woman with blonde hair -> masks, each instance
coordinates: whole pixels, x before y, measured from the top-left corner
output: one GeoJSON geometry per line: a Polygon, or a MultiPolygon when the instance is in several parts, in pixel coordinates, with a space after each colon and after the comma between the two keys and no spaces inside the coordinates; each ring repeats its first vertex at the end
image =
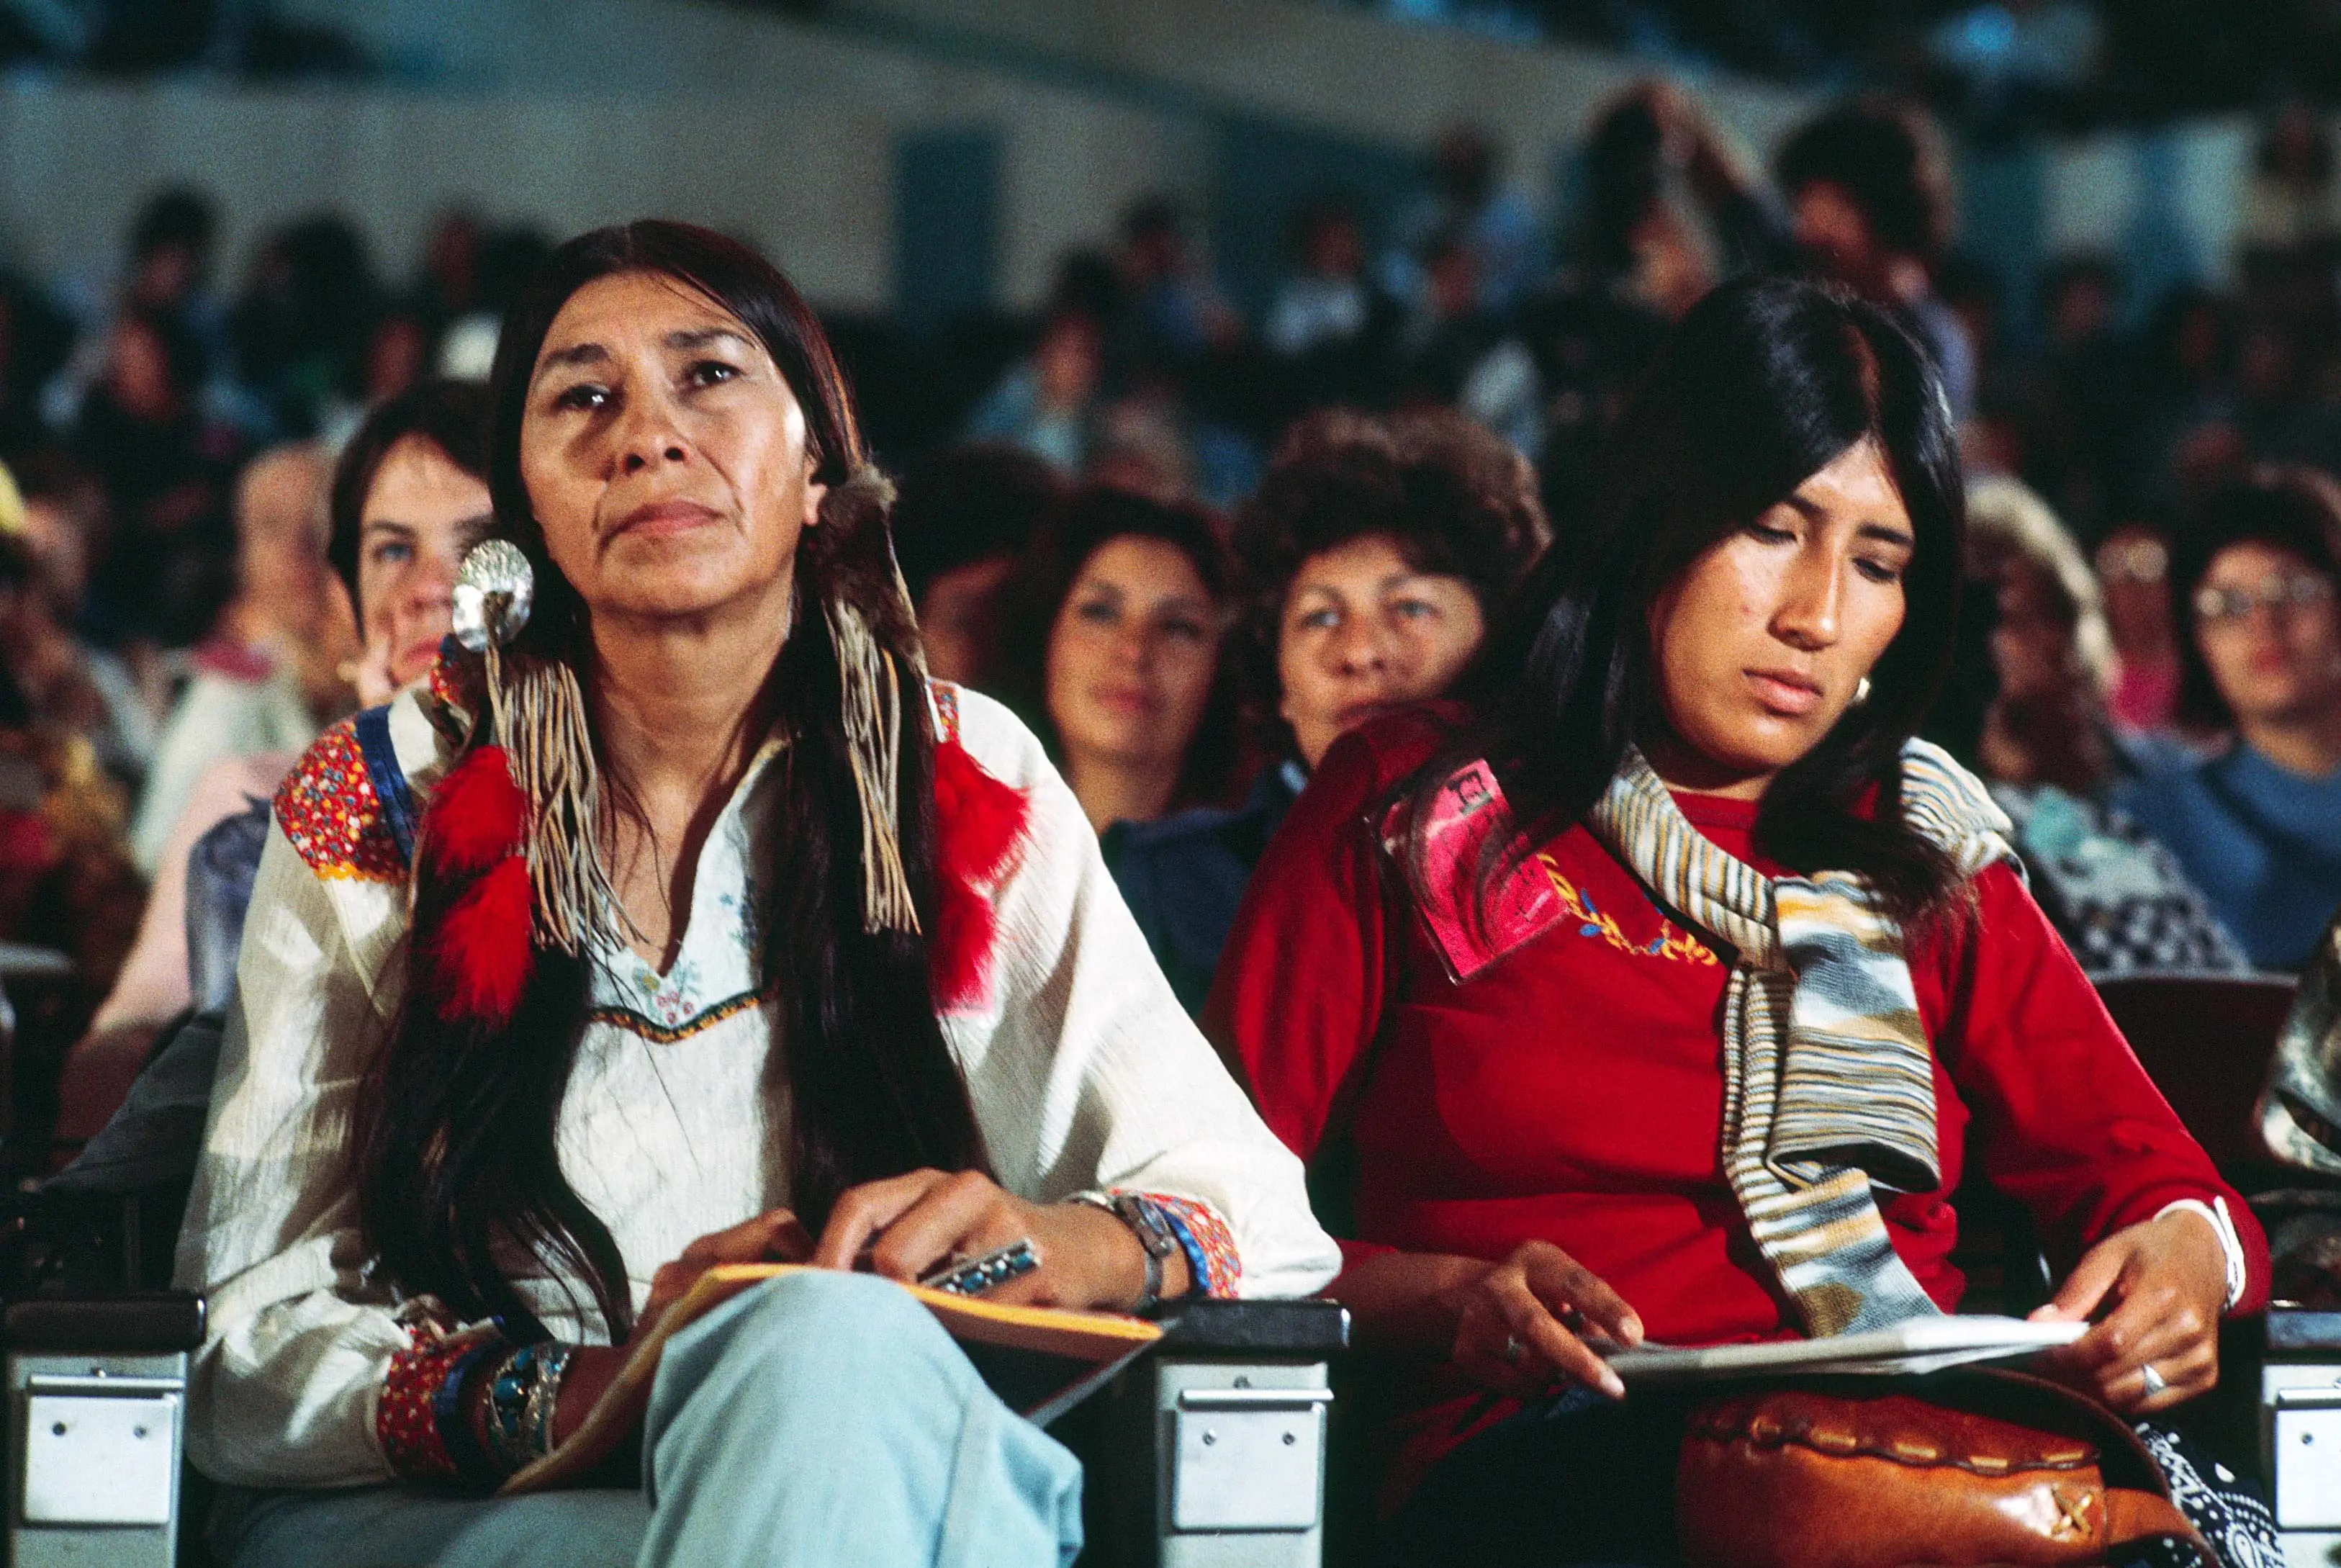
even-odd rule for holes
{"type": "Polygon", "coordinates": [[[2092,976],[2147,971],[2247,970],[2249,962],[2171,854],[2106,801],[2128,763],[2107,713],[2115,660],[2101,592],[2078,547],[2044,500],[2013,478],[1988,477],[1972,485],[1967,503],[1966,614],[1988,628],[1988,673],[1996,690],[1984,713],[1975,754],[1995,800],[2009,814],[2037,899],[2092,976]]]}

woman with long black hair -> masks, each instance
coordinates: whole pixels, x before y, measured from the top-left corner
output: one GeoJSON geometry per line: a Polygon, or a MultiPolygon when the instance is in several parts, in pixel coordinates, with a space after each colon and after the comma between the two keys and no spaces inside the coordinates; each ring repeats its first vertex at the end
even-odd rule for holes
{"type": "Polygon", "coordinates": [[[368,724],[329,732],[278,794],[177,1273],[212,1303],[190,1404],[190,1452],[230,1493],[223,1543],[235,1563],[731,1563],[1061,1562],[1079,1544],[1079,1466],[1051,1439],[1007,1411],[897,1281],[1022,1239],[1039,1262],[993,1299],[1126,1310],[1187,1292],[1292,1293],[1319,1286],[1335,1264],[1289,1154],[1268,1135],[1180,1010],[1114,892],[1081,809],[1022,726],[985,698],[927,681],[887,536],[887,501],[822,330],[782,276],[750,250],[682,225],[641,223],[583,235],[554,253],[505,321],[491,385],[491,488],[505,564],[459,587],[457,631],[479,644],[368,724]],[[711,1264],[769,1258],[823,1266],[761,1284],[670,1342],[643,1437],[644,1488],[489,1500],[474,1495],[572,1434],[642,1333],[711,1264]],[[520,626],[513,554],[526,562],[534,601],[520,626]]]}
{"type": "Polygon", "coordinates": [[[2213,1384],[2219,1317],[2261,1298],[2267,1269],[2258,1230],[2147,1080],[2022,883],[1982,784],[1913,735],[1951,652],[1963,505],[1947,404],[1920,350],[1874,306],[1801,282],[1746,282],[1721,288],[1682,320],[1620,420],[1590,514],[1522,591],[1519,615],[1479,668],[1476,706],[1380,720],[1334,744],[1257,872],[1205,1016],[1246,1069],[1268,1122],[1304,1158],[1347,1239],[1336,1293],[1355,1313],[1360,1339],[1404,1365],[1388,1503],[1404,1504],[1388,1535],[1394,1562],[1669,1563],[1682,1404],[1623,1388],[1589,1341],[1696,1344],[1867,1330],[1957,1307],[1953,1193],[1971,1146],[1998,1188],[2031,1207],[2069,1273],[2045,1314],[2100,1321],[2063,1354],[2067,1373],[2121,1412],[2156,1413],[2213,1384]]]}

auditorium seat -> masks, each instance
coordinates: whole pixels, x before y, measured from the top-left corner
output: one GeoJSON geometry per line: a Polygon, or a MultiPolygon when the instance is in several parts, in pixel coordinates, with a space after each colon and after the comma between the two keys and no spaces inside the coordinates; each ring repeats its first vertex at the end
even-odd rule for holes
{"type": "Polygon", "coordinates": [[[2290,976],[2171,974],[2126,976],[2101,981],[2098,993],[2140,1062],[2181,1120],[2223,1173],[2235,1180],[2269,1164],[2257,1140],[2254,1110],[2296,985],[2290,976]]]}

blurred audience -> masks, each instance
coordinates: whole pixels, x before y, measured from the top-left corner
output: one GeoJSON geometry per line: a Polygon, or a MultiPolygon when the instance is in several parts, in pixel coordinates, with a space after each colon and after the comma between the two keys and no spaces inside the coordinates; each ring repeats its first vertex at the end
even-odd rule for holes
{"type": "Polygon", "coordinates": [[[2274,469],[2216,493],[2173,540],[2167,582],[2181,667],[2177,718],[2220,744],[2207,755],[2168,740],[2143,749],[2143,774],[2117,788],[2115,801],[2173,851],[2257,966],[2276,970],[2298,969],[2341,900],[2341,490],[2325,474],[2274,469]]]}
{"type": "Polygon", "coordinates": [[[1404,209],[1398,225],[1399,245],[1385,263],[1386,285],[1400,300],[1414,305],[1433,287],[1434,255],[1449,245],[1462,253],[1450,270],[1469,277],[1475,307],[1500,315],[1513,307],[1538,279],[1546,258],[1539,227],[1524,196],[1502,183],[1503,159],[1499,145],[1481,127],[1457,125],[1441,133],[1432,155],[1434,184],[1404,209]]]}
{"type": "Polygon", "coordinates": [[[1082,473],[1097,441],[1103,368],[1105,322],[1085,300],[1061,299],[1045,318],[1031,355],[1010,368],[970,417],[965,433],[970,441],[1009,444],[1045,460],[1068,475],[1082,473]]]}
{"type": "Polygon", "coordinates": [[[1201,507],[1100,484],[1072,494],[1051,520],[1016,589],[1017,624],[1008,650],[1017,665],[1002,694],[1028,715],[1098,832],[1120,822],[1151,822],[1174,808],[1224,800],[1240,760],[1241,738],[1230,671],[1220,655],[1229,617],[1230,571],[1217,518],[1201,507]]]}
{"type": "Polygon", "coordinates": [[[426,259],[426,277],[418,301],[425,322],[437,332],[432,368],[450,379],[485,381],[492,363],[503,314],[527,278],[553,248],[551,240],[531,225],[506,226],[482,233],[466,233],[467,220],[459,215],[442,224],[426,259]]]}
{"type": "Polygon", "coordinates": [[[1748,154],[1688,94],[1668,82],[1651,81],[1635,86],[1603,111],[1591,128],[1580,155],[1579,212],[1573,241],[1574,265],[1583,282],[1613,286],[1628,298],[1667,319],[1678,318],[1728,275],[1774,264],[1782,247],[1782,220],[1748,154]]]}
{"type": "Polygon", "coordinates": [[[938,678],[993,693],[1007,674],[1002,642],[1010,589],[1040,529],[1064,497],[1065,484],[1054,466],[1028,453],[1003,445],[950,447],[923,460],[902,477],[892,521],[899,561],[917,614],[927,669],[938,678]]]}
{"type": "MultiPolygon", "coordinates": [[[[1469,385],[1506,335],[1506,315],[1487,303],[1479,257],[1460,229],[1445,231],[1430,238],[1421,255],[1422,283],[1399,327],[1393,372],[1395,401],[1405,406],[1451,405],[1469,395],[1469,385]]],[[[1482,391],[1477,400],[1492,407],[1497,400],[1482,391]]]]}
{"type": "Polygon", "coordinates": [[[87,578],[86,554],[88,496],[76,494],[74,479],[52,464],[45,474],[52,487],[24,495],[5,469],[0,469],[0,531],[21,537],[25,577],[10,591],[0,616],[0,657],[37,724],[75,731],[90,742],[99,763],[114,779],[130,785],[143,780],[158,742],[160,714],[127,658],[93,644],[77,632],[87,578]]]}
{"type": "Polygon", "coordinates": [[[1989,477],[1974,484],[1968,494],[1967,584],[1960,615],[1987,627],[1988,665],[1997,688],[1985,710],[1974,754],[1995,798],[2009,814],[2034,896],[2092,977],[2151,971],[2242,971],[2251,964],[2169,852],[2105,802],[2124,764],[2107,704],[2114,652],[2098,588],[2075,541],[2038,496],[2014,480],[1989,477]]]}
{"type": "Polygon", "coordinates": [[[1238,522],[1244,618],[1240,650],[1250,658],[1252,684],[1271,694],[1281,739],[1239,807],[1185,812],[1156,823],[1119,825],[1105,836],[1107,862],[1175,991],[1191,1013],[1199,1014],[1251,870],[1317,763],[1338,734],[1387,710],[1442,695],[1459,677],[1550,535],[1529,467],[1516,453],[1453,414],[1426,413],[1385,419],[1335,410],[1297,425],[1238,522]]]}
{"type": "Polygon", "coordinates": [[[1370,405],[1387,395],[1386,375],[1401,311],[1394,300],[1368,275],[1368,248],[1362,220],[1353,203],[1328,196],[1305,205],[1294,225],[1292,245],[1297,268],[1280,286],[1265,320],[1262,337],[1286,381],[1286,406],[1294,412],[1336,404],[1370,405]]]}
{"type": "Polygon", "coordinates": [[[233,385],[224,380],[230,365],[224,309],[210,286],[218,217],[211,199],[196,190],[174,186],[157,191],[142,205],[131,225],[120,270],[103,269],[67,276],[57,289],[58,303],[80,328],[80,345],[45,392],[43,415],[52,426],[70,427],[78,418],[83,401],[105,374],[107,330],[118,315],[144,313],[166,319],[184,328],[201,353],[194,382],[213,400],[233,401],[233,385]]]}
{"type": "Polygon", "coordinates": [[[1118,381],[1127,383],[1189,369],[1212,351],[1231,345],[1243,335],[1244,325],[1212,278],[1208,262],[1193,236],[1188,215],[1177,200],[1160,195],[1141,199],[1124,215],[1115,264],[1119,276],[1118,312],[1111,322],[1108,347],[1111,367],[1118,381]]]}
{"type": "Polygon", "coordinates": [[[267,240],[250,283],[234,308],[229,325],[242,375],[280,434],[306,437],[325,429],[362,392],[367,350],[383,297],[362,236],[348,219],[321,213],[292,224],[267,240]]]}
{"type": "Polygon", "coordinates": [[[332,457],[316,444],[298,444],[263,454],[244,474],[236,494],[237,594],[196,655],[194,676],[166,723],[140,800],[132,842],[140,867],[151,877],[160,865],[164,845],[206,768],[220,758],[299,751],[349,704],[353,694],[341,667],[356,653],[351,609],[346,595],[332,583],[326,558],[326,497],[332,457]]]}
{"type": "Polygon", "coordinates": [[[240,444],[232,430],[204,415],[198,402],[204,374],[204,351],[191,328],[172,314],[132,308],[108,327],[102,377],[81,403],[69,445],[75,457],[92,473],[105,497],[106,531],[92,576],[85,614],[93,634],[110,646],[142,635],[175,647],[197,639],[232,591],[234,545],[229,503],[240,444]]]}
{"type": "Polygon", "coordinates": [[[1863,99],[1847,103],[1814,119],[1791,135],[1778,155],[1777,178],[1788,209],[1794,243],[1818,272],[1898,313],[1931,354],[1957,417],[1974,411],[1977,388],[1977,353],[1961,321],[1937,294],[1935,274],[1949,238],[1951,215],[1948,165],[1938,135],[1911,106],[1890,100],[1863,99]]]}
{"type": "Polygon", "coordinates": [[[2281,105],[2263,125],[2245,195],[2242,227],[2245,243],[2256,248],[2276,252],[2314,251],[2341,243],[2341,178],[2337,178],[2332,136],[2318,108],[2298,99],[2281,105]]]}
{"type": "MultiPolygon", "coordinates": [[[[134,938],[145,888],[125,844],[125,791],[103,771],[86,736],[35,720],[12,690],[0,689],[0,941],[63,951],[82,984],[97,994],[113,984],[134,938]]],[[[0,592],[20,592],[27,572],[17,541],[0,537],[0,592]]]]}
{"type": "Polygon", "coordinates": [[[0,940],[65,951],[83,982],[95,992],[112,984],[129,945],[144,889],[125,840],[125,791],[105,770],[91,737],[104,724],[104,702],[56,662],[58,643],[25,504],[13,480],[0,469],[0,940]]]}
{"type": "Polygon", "coordinates": [[[2117,526],[2099,545],[2094,558],[2115,662],[2107,702],[2115,724],[2134,734],[2150,734],[2166,728],[2172,720],[2177,698],[2178,664],[2167,580],[2170,554],[2164,532],[2142,521],[2117,526]]]}
{"type": "MultiPolygon", "coordinates": [[[[357,702],[372,709],[427,674],[452,624],[453,576],[464,552],[486,534],[491,510],[485,478],[485,392],[476,384],[425,382],[378,407],[363,423],[331,471],[328,556],[334,577],[321,594],[354,604],[365,654],[351,666],[357,702]]],[[[188,1007],[206,1014],[224,1008],[233,984],[244,920],[266,832],[269,802],[304,741],[275,749],[220,757],[201,772],[164,842],[134,946],[63,1072],[59,1133],[70,1141],[93,1135],[118,1105],[164,1025],[188,1007]]],[[[289,465],[281,470],[288,493],[310,476],[289,465]]]]}

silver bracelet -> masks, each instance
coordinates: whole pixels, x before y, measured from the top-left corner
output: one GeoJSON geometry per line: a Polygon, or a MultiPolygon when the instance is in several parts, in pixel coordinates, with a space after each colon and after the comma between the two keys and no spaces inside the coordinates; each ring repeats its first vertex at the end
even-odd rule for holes
{"type": "Polygon", "coordinates": [[[537,1354],[537,1373],[529,1393],[524,1422],[527,1443],[534,1456],[549,1454],[554,1448],[553,1430],[559,1392],[574,1353],[574,1346],[557,1343],[540,1346],[537,1354]]]}

